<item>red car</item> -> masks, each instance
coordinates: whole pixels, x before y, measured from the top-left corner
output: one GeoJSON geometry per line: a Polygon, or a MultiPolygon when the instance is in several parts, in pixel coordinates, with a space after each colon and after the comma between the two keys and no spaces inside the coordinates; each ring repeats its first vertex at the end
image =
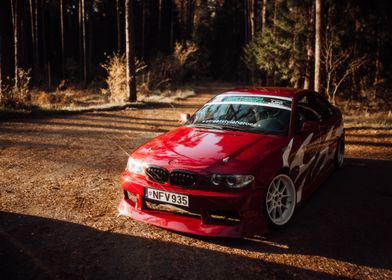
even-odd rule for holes
{"type": "Polygon", "coordinates": [[[155,138],[136,149],[129,158],[127,166],[121,177],[121,185],[124,190],[124,196],[119,206],[119,213],[150,224],[176,231],[206,236],[241,237],[265,234],[270,227],[281,227],[289,222],[297,206],[315,189],[319,186],[334,169],[342,166],[344,155],[344,132],[341,112],[320,95],[312,91],[286,88],[260,88],[235,90],[215,96],[191,117],[187,116],[186,123],[175,130],[155,138]]]}

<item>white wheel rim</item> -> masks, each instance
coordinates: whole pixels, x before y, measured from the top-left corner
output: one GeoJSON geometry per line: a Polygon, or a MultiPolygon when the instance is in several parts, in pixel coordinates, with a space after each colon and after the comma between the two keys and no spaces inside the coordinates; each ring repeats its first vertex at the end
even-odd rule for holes
{"type": "Polygon", "coordinates": [[[294,185],[291,179],[287,175],[281,174],[274,178],[268,188],[266,198],[266,205],[267,213],[271,221],[276,225],[283,225],[287,223],[293,215],[295,207],[296,199],[296,193],[294,185]]]}
{"type": "Polygon", "coordinates": [[[337,157],[338,165],[340,168],[343,164],[344,158],[344,144],[343,140],[340,140],[338,144],[337,151],[337,157]]]}

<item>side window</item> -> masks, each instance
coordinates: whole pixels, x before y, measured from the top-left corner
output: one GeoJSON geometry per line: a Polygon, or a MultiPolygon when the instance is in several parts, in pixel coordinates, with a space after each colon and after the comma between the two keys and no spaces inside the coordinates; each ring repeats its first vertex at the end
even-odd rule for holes
{"type": "Polygon", "coordinates": [[[296,128],[298,132],[302,127],[303,123],[306,121],[320,121],[321,119],[321,115],[315,110],[311,107],[309,95],[304,95],[297,100],[296,117],[296,128]]]}
{"type": "Polygon", "coordinates": [[[331,105],[325,100],[318,95],[314,94],[315,95],[309,96],[311,97],[309,101],[310,101],[310,106],[321,115],[322,120],[326,120],[330,118],[332,116],[333,112],[331,105]]]}

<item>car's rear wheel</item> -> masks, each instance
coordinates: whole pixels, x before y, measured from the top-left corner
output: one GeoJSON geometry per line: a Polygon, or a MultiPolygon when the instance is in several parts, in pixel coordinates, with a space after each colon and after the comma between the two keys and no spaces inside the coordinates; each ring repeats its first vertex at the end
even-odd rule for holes
{"type": "Polygon", "coordinates": [[[269,186],[265,197],[265,201],[266,211],[267,217],[271,225],[275,227],[280,227],[286,225],[290,220],[294,212],[296,205],[296,192],[294,184],[290,177],[284,174],[278,174],[272,181],[269,186]]]}
{"type": "Polygon", "coordinates": [[[334,164],[336,168],[340,168],[343,164],[344,160],[345,144],[344,135],[339,139],[337,146],[335,154],[334,163],[334,164]]]}

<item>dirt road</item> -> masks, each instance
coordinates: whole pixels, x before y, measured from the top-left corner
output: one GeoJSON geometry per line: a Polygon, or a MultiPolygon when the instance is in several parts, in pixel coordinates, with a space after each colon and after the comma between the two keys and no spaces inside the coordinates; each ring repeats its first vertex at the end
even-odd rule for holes
{"type": "Polygon", "coordinates": [[[7,279],[249,279],[282,279],[291,278],[326,279],[345,278],[368,279],[392,279],[392,127],[376,119],[367,124],[359,123],[357,118],[348,118],[347,127],[348,157],[343,168],[331,176],[328,180],[298,211],[290,224],[283,230],[258,239],[236,240],[201,238],[171,232],[118,216],[116,208],[121,196],[121,191],[118,183],[119,175],[126,165],[127,155],[122,149],[128,152],[156,135],[177,127],[178,112],[191,112],[224,88],[200,88],[198,95],[172,107],[166,106],[80,114],[16,119],[0,123],[0,279],[7,279]]]}

